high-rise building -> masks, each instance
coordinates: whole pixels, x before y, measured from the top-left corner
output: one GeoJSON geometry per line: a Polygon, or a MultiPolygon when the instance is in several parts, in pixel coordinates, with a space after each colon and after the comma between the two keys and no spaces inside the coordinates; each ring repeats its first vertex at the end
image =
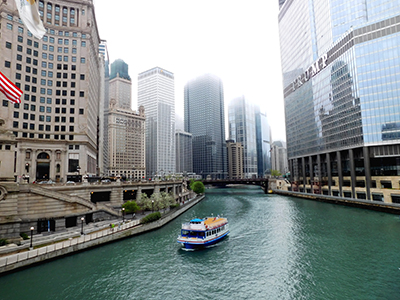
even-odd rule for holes
{"type": "Polygon", "coordinates": [[[15,154],[14,175],[17,180],[23,175],[29,175],[30,181],[46,179],[56,181],[79,180],[83,174],[96,175],[97,170],[99,111],[102,90],[101,59],[99,55],[99,35],[96,24],[93,4],[92,0],[73,1],[63,0],[46,1],[38,0],[39,12],[47,31],[46,35],[40,40],[35,38],[20,21],[15,1],[1,1],[0,6],[0,34],[1,38],[0,49],[0,64],[2,73],[23,90],[22,104],[14,104],[1,97],[2,108],[0,112],[0,118],[4,120],[4,128],[14,133],[17,145],[15,154]]]}
{"type": "Polygon", "coordinates": [[[243,147],[243,172],[244,178],[256,178],[258,175],[257,152],[256,120],[256,106],[243,96],[234,99],[229,103],[228,110],[229,132],[229,139],[241,144],[243,147]]]}
{"type": "Polygon", "coordinates": [[[285,2],[287,0],[279,0],[279,7],[283,7],[282,6],[285,2]]]}
{"type": "Polygon", "coordinates": [[[123,60],[119,59],[111,64],[111,74],[109,78],[109,98],[113,99],[117,102],[116,106],[120,108],[130,110],[132,103],[131,95],[132,85],[131,79],[128,73],[128,66],[123,60]]]}
{"type": "Polygon", "coordinates": [[[185,132],[181,130],[177,129],[175,138],[176,142],[176,173],[193,173],[193,166],[192,143],[192,134],[185,132]]]}
{"type": "Polygon", "coordinates": [[[190,81],[185,85],[184,96],[184,128],[186,132],[190,132],[193,137],[193,171],[205,178],[209,176],[212,178],[225,178],[227,175],[227,162],[225,138],[224,96],[222,80],[213,74],[206,74],[190,81]]]}
{"type": "Polygon", "coordinates": [[[108,148],[107,150],[108,154],[106,170],[108,176],[120,176],[127,179],[142,179],[145,175],[145,109],[141,105],[138,112],[132,111],[131,106],[131,80],[128,71],[128,65],[122,60],[118,60],[111,64],[111,74],[109,82],[109,91],[110,105],[105,111],[106,126],[107,137],[106,137],[108,148]]]}
{"type": "Polygon", "coordinates": [[[228,140],[227,143],[228,168],[228,178],[231,179],[240,179],[244,178],[243,169],[243,147],[241,143],[237,143],[233,140],[228,140]]]}
{"type": "Polygon", "coordinates": [[[287,156],[286,147],[286,143],[282,141],[274,141],[272,144],[271,153],[272,165],[272,169],[278,171],[283,175],[287,174],[288,170],[287,156]]]}
{"type": "Polygon", "coordinates": [[[257,154],[257,167],[258,177],[262,178],[269,174],[271,169],[271,141],[272,143],[271,135],[271,131],[266,113],[261,112],[259,107],[257,105],[255,114],[256,126],[256,132],[257,154]]]}
{"type": "Polygon", "coordinates": [[[400,91],[399,79],[400,61],[398,55],[400,48],[400,3],[396,1],[332,1],[325,0],[310,2],[296,0],[288,1],[281,8],[279,14],[279,23],[287,138],[287,152],[294,190],[303,192],[399,203],[400,194],[392,191],[399,189],[400,175],[400,91]]]}
{"type": "Polygon", "coordinates": [[[107,168],[109,176],[120,176],[127,179],[142,179],[145,175],[145,111],[143,106],[140,106],[138,113],[129,109],[125,109],[117,107],[117,101],[111,99],[109,108],[106,112],[108,123],[108,127],[109,147],[108,151],[109,155],[109,164],[107,168]]]}
{"type": "Polygon", "coordinates": [[[157,67],[138,74],[138,105],[143,106],[146,112],[146,171],[148,177],[169,175],[175,172],[175,109],[174,86],[174,74],[162,68],[157,67]]]}

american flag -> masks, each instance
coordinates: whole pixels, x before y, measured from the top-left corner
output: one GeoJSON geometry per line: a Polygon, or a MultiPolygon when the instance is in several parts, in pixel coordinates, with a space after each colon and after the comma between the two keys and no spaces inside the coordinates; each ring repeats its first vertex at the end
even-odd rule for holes
{"type": "Polygon", "coordinates": [[[20,97],[24,93],[15,85],[5,76],[0,72],[0,91],[5,94],[8,100],[9,100],[16,103],[21,103],[20,97]]]}

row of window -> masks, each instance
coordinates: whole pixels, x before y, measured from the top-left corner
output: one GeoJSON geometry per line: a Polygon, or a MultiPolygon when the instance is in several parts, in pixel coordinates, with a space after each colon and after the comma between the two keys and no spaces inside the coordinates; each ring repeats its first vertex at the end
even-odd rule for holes
{"type": "MultiPolygon", "coordinates": [[[[23,122],[22,125],[22,129],[24,129],[35,130],[36,124],[32,123],[28,124],[29,123],[23,122]],[[29,128],[28,127],[29,124],[29,128]]],[[[47,125],[39,124],[38,126],[38,130],[41,131],[45,131],[43,130],[50,131],[51,131],[51,125],[47,125]]],[[[59,132],[57,131],[65,132],[67,127],[68,126],[63,125],[59,126],[60,125],[55,125],[54,127],[54,131],[59,132]]],[[[13,121],[13,128],[19,128],[19,122],[17,121],[13,121]]],[[[69,126],[69,132],[74,132],[74,126],[69,126]]]]}
{"type": "MultiPolygon", "coordinates": [[[[23,106],[24,110],[36,111],[36,105],[24,103],[23,106]]],[[[52,111],[52,107],[39,106],[39,112],[44,112],[51,113],[52,111]]],[[[54,110],[56,114],[60,113],[64,114],[67,112],[65,108],[61,107],[55,107],[54,110]]],[[[10,102],[11,101],[5,100],[3,100],[3,105],[4,107],[8,107],[10,102]]],[[[81,108],[79,110],[79,114],[82,115],[84,114],[84,110],[85,109],[81,108]]],[[[19,113],[20,112],[16,111],[14,113],[14,117],[18,118],[19,117],[19,113]]],[[[75,108],[70,108],[70,114],[74,114],[75,112],[75,108]]],[[[15,108],[20,108],[20,104],[16,103],[14,105],[15,108]]],[[[66,118],[62,116],[61,121],[62,122],[66,122],[66,118]]],[[[60,121],[59,117],[55,117],[55,121],[58,122],[60,121]]],[[[56,104],[59,104],[60,99],[56,99],[56,104]]],[[[71,117],[69,122],[74,122],[74,119],[71,119],[73,117],[71,117]]],[[[34,117],[31,116],[31,120],[34,120],[34,117]]],[[[51,122],[51,119],[47,120],[51,122]]],[[[44,121],[44,119],[42,120],[39,121],[44,121]]],[[[62,99],[65,100],[67,99],[62,99]]]]}
{"type": "MultiPolygon", "coordinates": [[[[31,138],[47,139],[51,139],[52,136],[56,140],[66,140],[66,135],[54,135],[54,136],[49,134],[39,134],[23,132],[22,133],[14,131],[13,133],[16,137],[31,138]]],[[[68,138],[68,140],[74,140],[74,135],[69,135],[68,138]]]]}

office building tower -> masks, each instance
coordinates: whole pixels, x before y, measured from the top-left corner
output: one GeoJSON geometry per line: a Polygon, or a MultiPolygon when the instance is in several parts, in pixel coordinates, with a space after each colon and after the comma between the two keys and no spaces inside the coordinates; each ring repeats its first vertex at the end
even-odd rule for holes
{"type": "Polygon", "coordinates": [[[257,106],[255,114],[256,126],[256,132],[257,154],[257,167],[258,177],[261,178],[266,177],[266,175],[270,174],[271,166],[271,131],[266,113],[261,112],[259,106],[257,106]]]}
{"type": "Polygon", "coordinates": [[[17,181],[24,175],[29,175],[30,181],[44,180],[63,181],[72,180],[79,181],[83,174],[96,175],[97,170],[99,111],[101,97],[101,72],[99,50],[99,37],[94,12],[93,2],[88,0],[78,1],[46,1],[38,0],[39,12],[48,33],[40,40],[35,38],[19,20],[19,15],[14,1],[1,1],[0,6],[0,34],[1,38],[0,49],[1,72],[23,90],[22,104],[14,104],[1,97],[2,108],[0,112],[0,118],[4,120],[4,128],[14,133],[17,142],[13,172],[17,181]]]}
{"type": "Polygon", "coordinates": [[[116,106],[120,108],[130,110],[132,105],[131,94],[132,86],[131,79],[128,73],[128,66],[123,60],[119,59],[111,63],[111,73],[109,79],[109,98],[117,101],[116,106]]]}
{"type": "Polygon", "coordinates": [[[275,170],[279,171],[282,175],[286,175],[288,172],[287,154],[286,149],[286,143],[282,141],[274,141],[272,144],[271,153],[272,165],[272,169],[275,170]]]}
{"type": "Polygon", "coordinates": [[[146,112],[146,171],[148,177],[159,176],[164,176],[175,172],[175,110],[174,87],[174,74],[159,67],[155,67],[138,75],[138,104],[144,107],[146,112]]]}
{"type": "Polygon", "coordinates": [[[111,74],[109,82],[109,94],[110,102],[109,107],[105,109],[106,129],[107,153],[108,153],[106,169],[107,175],[112,177],[119,176],[128,180],[137,179],[142,179],[145,175],[145,109],[141,105],[138,112],[132,111],[131,106],[131,80],[128,71],[128,65],[122,60],[118,60],[111,64],[111,74]]]}
{"type": "Polygon", "coordinates": [[[231,179],[241,179],[244,177],[243,170],[243,159],[244,161],[243,152],[243,147],[241,143],[237,143],[233,140],[228,140],[227,143],[228,168],[228,178],[231,179]]]}
{"type": "Polygon", "coordinates": [[[143,106],[140,106],[138,113],[129,109],[118,108],[116,100],[111,99],[109,108],[106,112],[108,127],[109,147],[108,151],[109,155],[109,165],[107,168],[109,176],[114,177],[119,176],[128,180],[138,180],[144,178],[145,174],[145,111],[143,106]]]}
{"type": "Polygon", "coordinates": [[[184,96],[184,128],[186,132],[190,132],[193,137],[193,172],[200,175],[205,179],[208,175],[212,178],[225,178],[227,175],[227,162],[225,138],[224,96],[223,85],[221,79],[211,74],[206,74],[190,81],[185,85],[184,96]]]}
{"type": "Polygon", "coordinates": [[[283,4],[284,4],[286,0],[279,0],[279,8],[281,8],[283,4]]]}
{"type": "Polygon", "coordinates": [[[255,178],[258,176],[257,153],[256,126],[256,106],[243,96],[234,99],[229,103],[228,110],[229,132],[229,138],[237,143],[241,143],[243,147],[243,174],[245,178],[255,178]]]}
{"type": "Polygon", "coordinates": [[[295,0],[285,2],[279,13],[279,23],[287,138],[287,152],[293,185],[291,189],[309,193],[319,193],[336,196],[400,203],[400,194],[392,191],[399,188],[400,174],[400,90],[399,79],[400,61],[398,55],[400,48],[400,3],[396,1],[329,1],[307,2],[295,0]]]}
{"type": "Polygon", "coordinates": [[[176,172],[184,174],[191,173],[193,172],[193,166],[192,143],[192,134],[183,131],[178,129],[176,132],[175,141],[176,139],[176,172]]]}

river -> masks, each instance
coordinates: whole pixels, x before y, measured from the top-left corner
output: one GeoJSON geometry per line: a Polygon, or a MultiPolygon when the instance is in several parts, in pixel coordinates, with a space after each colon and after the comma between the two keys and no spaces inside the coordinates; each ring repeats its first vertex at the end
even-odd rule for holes
{"type": "Polygon", "coordinates": [[[260,188],[239,186],[225,189],[206,189],[206,199],[159,230],[116,242],[0,277],[0,300],[36,299],[188,299],[358,299],[400,299],[400,219],[395,215],[277,195],[265,195],[260,188]],[[210,216],[220,214],[228,218],[230,225],[230,234],[228,238],[216,245],[203,250],[191,251],[182,250],[176,240],[181,224],[195,217],[210,216]]]}

